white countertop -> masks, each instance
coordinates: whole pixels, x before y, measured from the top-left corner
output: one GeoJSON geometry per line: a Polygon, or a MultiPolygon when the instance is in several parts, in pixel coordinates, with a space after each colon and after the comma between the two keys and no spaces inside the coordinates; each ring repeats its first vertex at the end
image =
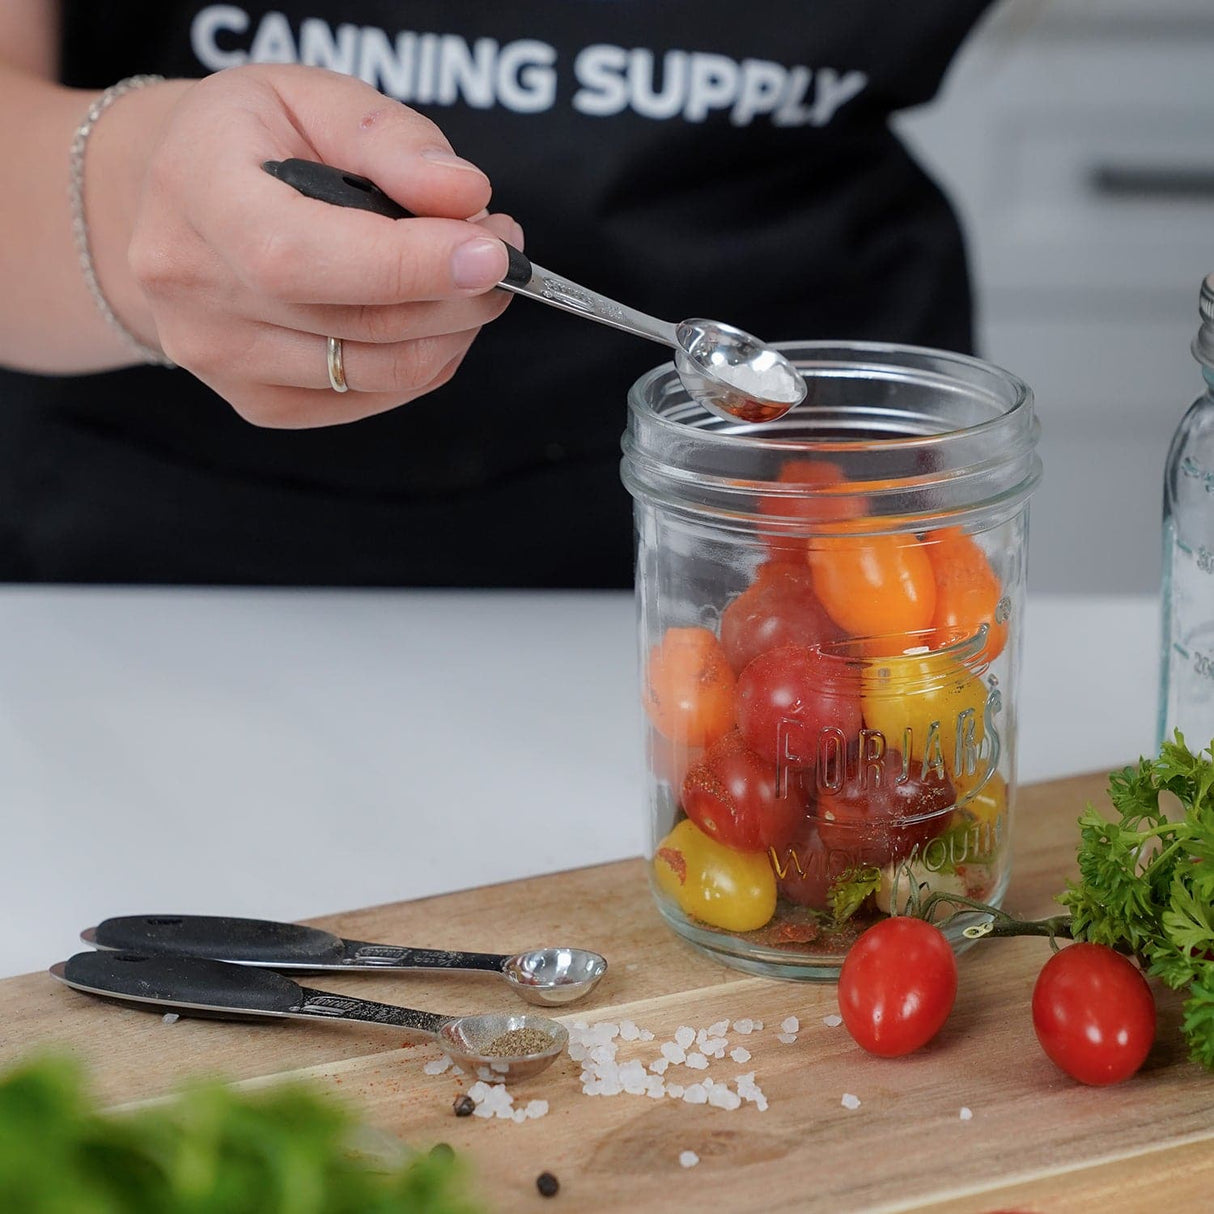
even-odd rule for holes
{"type": "MultiPolygon", "coordinates": [[[[192,590],[6,587],[0,595],[0,977],[40,968],[75,951],[78,931],[112,914],[187,912],[295,919],[636,855],[643,849],[641,721],[636,691],[634,608],[627,593],[192,590]]],[[[1153,596],[1039,596],[1030,598],[1020,693],[1019,775],[1022,781],[1119,766],[1154,748],[1158,606],[1153,596]]]]}

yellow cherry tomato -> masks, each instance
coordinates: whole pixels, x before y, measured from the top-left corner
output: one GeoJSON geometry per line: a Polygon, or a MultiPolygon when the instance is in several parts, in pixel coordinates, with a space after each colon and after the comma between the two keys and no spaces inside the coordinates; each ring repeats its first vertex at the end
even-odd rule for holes
{"type": "Polygon", "coordinates": [[[659,890],[675,901],[686,915],[727,931],[744,932],[758,929],[770,921],[776,909],[777,881],[766,853],[744,853],[731,850],[705,834],[691,820],[682,820],[659,844],[653,859],[654,877],[659,890]]]}
{"type": "Polygon", "coordinates": [[[930,769],[950,780],[960,801],[985,779],[991,763],[997,760],[998,734],[988,737],[986,710],[988,692],[984,683],[949,656],[925,654],[882,658],[871,661],[863,671],[861,681],[862,711],[866,727],[882,733],[886,744],[913,762],[912,772],[930,769]]]}

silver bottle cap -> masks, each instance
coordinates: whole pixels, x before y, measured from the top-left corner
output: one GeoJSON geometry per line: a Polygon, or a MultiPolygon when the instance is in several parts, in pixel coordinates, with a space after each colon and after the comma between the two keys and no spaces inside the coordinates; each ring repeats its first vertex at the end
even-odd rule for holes
{"type": "Polygon", "coordinates": [[[1202,320],[1202,324],[1192,344],[1192,350],[1196,358],[1206,367],[1214,369],[1214,273],[1210,273],[1203,281],[1199,299],[1199,310],[1202,320]]]}

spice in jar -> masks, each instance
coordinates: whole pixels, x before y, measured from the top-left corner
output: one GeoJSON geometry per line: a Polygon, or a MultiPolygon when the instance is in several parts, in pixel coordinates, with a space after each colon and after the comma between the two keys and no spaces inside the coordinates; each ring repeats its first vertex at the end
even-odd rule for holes
{"type": "Polygon", "coordinates": [[[552,1173],[545,1171],[538,1176],[536,1183],[539,1192],[542,1196],[549,1197],[556,1195],[559,1190],[559,1181],[552,1173]]]}
{"type": "Polygon", "coordinates": [[[481,1051],[485,1057],[520,1057],[541,1054],[551,1049],[555,1040],[548,1034],[538,1029],[529,1027],[508,1030],[495,1038],[481,1051]]]}

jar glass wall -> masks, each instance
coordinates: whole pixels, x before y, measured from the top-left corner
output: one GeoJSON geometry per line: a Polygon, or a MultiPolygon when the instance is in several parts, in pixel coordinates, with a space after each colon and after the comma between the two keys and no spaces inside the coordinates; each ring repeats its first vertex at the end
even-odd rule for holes
{"type": "MultiPolygon", "coordinates": [[[[870,343],[793,343],[781,347],[809,382],[807,402],[773,425],[743,425],[708,416],[688,399],[672,366],[658,367],[633,386],[622,474],[635,501],[641,692],[646,715],[651,882],[658,907],[677,933],[726,962],[754,972],[792,977],[834,977],[852,940],[877,917],[905,908],[908,893],[939,889],[997,905],[1008,884],[1015,787],[1015,686],[1023,616],[1028,497],[1040,474],[1031,392],[1014,376],[979,360],[940,351],[870,343]]],[[[957,918],[948,929],[956,941],[966,921],[957,918]]]]}

